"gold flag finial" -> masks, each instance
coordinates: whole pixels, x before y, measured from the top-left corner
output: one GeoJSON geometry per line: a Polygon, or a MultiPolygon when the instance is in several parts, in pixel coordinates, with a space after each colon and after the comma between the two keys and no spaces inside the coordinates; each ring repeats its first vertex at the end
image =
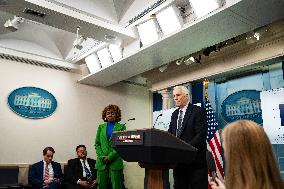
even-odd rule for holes
{"type": "Polygon", "coordinates": [[[206,79],[203,81],[203,85],[205,89],[205,95],[204,95],[206,99],[207,101],[209,97],[208,96],[208,91],[209,81],[210,80],[206,79]]]}
{"type": "Polygon", "coordinates": [[[206,79],[203,81],[203,85],[205,89],[208,89],[209,81],[210,80],[206,79]]]}

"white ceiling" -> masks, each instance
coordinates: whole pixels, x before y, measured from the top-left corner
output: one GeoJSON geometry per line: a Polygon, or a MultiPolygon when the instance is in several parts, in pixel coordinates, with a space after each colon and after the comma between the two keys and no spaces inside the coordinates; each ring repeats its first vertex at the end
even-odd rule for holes
{"type": "Polygon", "coordinates": [[[109,86],[113,84],[127,79],[176,60],[180,58],[202,50],[202,49],[219,43],[255,29],[278,20],[284,19],[284,0],[243,0],[241,1],[225,1],[227,2],[225,6],[200,19],[196,20],[193,22],[185,24],[183,28],[175,33],[165,37],[149,46],[143,47],[137,52],[134,53],[120,61],[110,66],[95,73],[90,74],[82,78],[79,82],[86,84],[100,86],[109,86]]]}
{"type": "MultiPolygon", "coordinates": [[[[98,48],[106,43],[116,43],[116,41],[107,41],[104,35],[112,35],[117,37],[117,41],[123,41],[124,45],[138,39],[132,27],[125,28],[129,21],[158,0],[46,0],[0,0],[0,53],[34,60],[45,63],[58,65],[62,67],[74,69],[79,69],[79,64],[83,63],[83,58],[94,51],[98,48]],[[16,32],[11,32],[2,26],[8,19],[12,19],[15,15],[22,17],[25,19],[16,32]],[[80,26],[79,34],[88,38],[83,43],[83,49],[80,50],[73,48],[73,42],[76,37],[76,26],[80,26]],[[44,18],[37,17],[24,13],[25,7],[45,14],[44,18]]],[[[190,23],[185,24],[183,28],[176,33],[166,37],[151,45],[142,48],[107,68],[83,78],[80,83],[102,86],[108,86],[175,60],[188,54],[196,52],[204,48],[280,19],[284,19],[284,0],[226,0],[226,5],[218,10],[205,17],[190,23]]],[[[170,2],[175,0],[166,0],[170,2]]],[[[183,0],[176,0],[182,2],[183,0]]]]}
{"type": "MultiPolygon", "coordinates": [[[[131,29],[126,29],[120,25],[126,24],[120,22],[126,12],[134,12],[129,9],[135,0],[45,0],[0,0],[0,51],[7,53],[8,48],[10,55],[17,56],[19,52],[38,56],[38,61],[42,57],[46,58],[49,57],[58,61],[67,67],[72,63],[78,64],[82,63],[81,59],[95,50],[106,41],[104,37],[108,35],[116,36],[118,41],[128,42],[137,38],[131,29]],[[3,27],[4,23],[9,19],[13,19],[14,15],[24,18],[24,22],[19,25],[19,29],[15,32],[12,32],[3,27]],[[76,38],[76,29],[80,25],[79,35],[87,36],[87,40],[83,42],[83,49],[79,50],[73,47],[73,43],[76,38]],[[31,9],[45,14],[44,18],[38,17],[24,13],[25,8],[31,9]]],[[[127,22],[129,18],[123,18],[127,22]]],[[[111,43],[116,41],[107,41],[111,43]]],[[[145,4],[149,1],[144,1],[145,4]]]]}

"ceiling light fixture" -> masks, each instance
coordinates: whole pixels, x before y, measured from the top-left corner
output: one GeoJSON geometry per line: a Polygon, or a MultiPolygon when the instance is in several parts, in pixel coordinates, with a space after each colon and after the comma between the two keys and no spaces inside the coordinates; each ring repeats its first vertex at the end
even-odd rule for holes
{"type": "Polygon", "coordinates": [[[73,43],[73,47],[79,50],[81,50],[83,48],[82,44],[86,39],[86,37],[80,36],[79,37],[79,32],[80,26],[77,27],[76,37],[75,41],[73,43]]]}
{"type": "Polygon", "coordinates": [[[180,58],[182,59],[176,60],[176,64],[179,65],[181,65],[183,63],[184,59],[185,58],[180,58]]]}
{"type": "Polygon", "coordinates": [[[251,32],[248,32],[246,38],[246,40],[247,44],[251,44],[256,42],[259,41],[268,30],[268,27],[266,26],[259,28],[251,32]]]}
{"type": "Polygon", "coordinates": [[[195,62],[195,58],[192,56],[191,56],[184,61],[185,65],[187,65],[187,66],[195,62]]]}
{"type": "Polygon", "coordinates": [[[4,25],[5,28],[13,32],[17,31],[20,23],[21,23],[25,20],[21,17],[15,16],[14,17],[12,20],[10,19],[7,20],[4,25]]]}
{"type": "Polygon", "coordinates": [[[168,65],[167,63],[166,65],[164,65],[160,67],[159,66],[159,71],[162,72],[163,72],[167,69],[168,65]]]}
{"type": "Polygon", "coordinates": [[[217,52],[218,51],[216,46],[214,45],[209,47],[208,47],[203,50],[203,55],[208,56],[209,56],[210,53],[214,51],[215,52],[217,52]]]}
{"type": "Polygon", "coordinates": [[[198,57],[192,57],[194,58],[194,62],[201,64],[201,55],[199,53],[198,57]]]}
{"type": "Polygon", "coordinates": [[[248,32],[250,33],[247,33],[246,39],[246,43],[249,44],[251,44],[257,42],[260,38],[260,37],[259,33],[252,32],[248,32]]]}

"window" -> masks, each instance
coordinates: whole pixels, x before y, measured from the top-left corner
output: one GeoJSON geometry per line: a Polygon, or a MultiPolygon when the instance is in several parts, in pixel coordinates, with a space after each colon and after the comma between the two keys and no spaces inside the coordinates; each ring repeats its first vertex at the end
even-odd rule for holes
{"type": "Polygon", "coordinates": [[[101,64],[102,68],[103,68],[107,67],[113,63],[113,60],[110,53],[108,48],[107,47],[102,49],[98,51],[97,50],[97,54],[101,64]]]}
{"type": "Polygon", "coordinates": [[[110,52],[114,62],[116,62],[122,58],[122,48],[120,46],[111,44],[110,43],[109,48],[110,52]]]}
{"type": "Polygon", "coordinates": [[[93,73],[99,70],[100,68],[101,70],[101,65],[97,55],[96,54],[92,54],[88,56],[85,59],[85,61],[90,72],[91,73],[93,73]]]}
{"type": "Polygon", "coordinates": [[[173,5],[163,10],[157,14],[157,19],[164,35],[167,35],[174,32],[175,31],[181,28],[183,23],[182,18],[178,15],[180,15],[180,13],[176,6],[173,5]]]}
{"type": "Polygon", "coordinates": [[[138,25],[137,27],[139,35],[140,35],[140,39],[143,45],[144,46],[154,42],[155,41],[159,39],[159,36],[157,30],[157,25],[156,20],[152,19],[149,20],[143,23],[138,25]]]}
{"type": "Polygon", "coordinates": [[[219,8],[218,0],[190,0],[192,6],[194,10],[197,17],[198,18],[199,18],[206,15],[207,14],[218,8],[219,8]]]}

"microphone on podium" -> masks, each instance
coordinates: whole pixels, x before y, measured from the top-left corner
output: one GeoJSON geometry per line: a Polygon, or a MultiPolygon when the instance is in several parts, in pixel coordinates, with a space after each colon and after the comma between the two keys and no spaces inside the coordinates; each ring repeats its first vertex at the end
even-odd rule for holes
{"type": "Polygon", "coordinates": [[[123,124],[125,125],[130,121],[134,121],[135,119],[135,117],[133,118],[128,119],[126,123],[123,124]]]}
{"type": "Polygon", "coordinates": [[[152,128],[155,128],[156,123],[159,117],[160,117],[164,114],[160,113],[157,117],[154,123],[152,128]]]}

